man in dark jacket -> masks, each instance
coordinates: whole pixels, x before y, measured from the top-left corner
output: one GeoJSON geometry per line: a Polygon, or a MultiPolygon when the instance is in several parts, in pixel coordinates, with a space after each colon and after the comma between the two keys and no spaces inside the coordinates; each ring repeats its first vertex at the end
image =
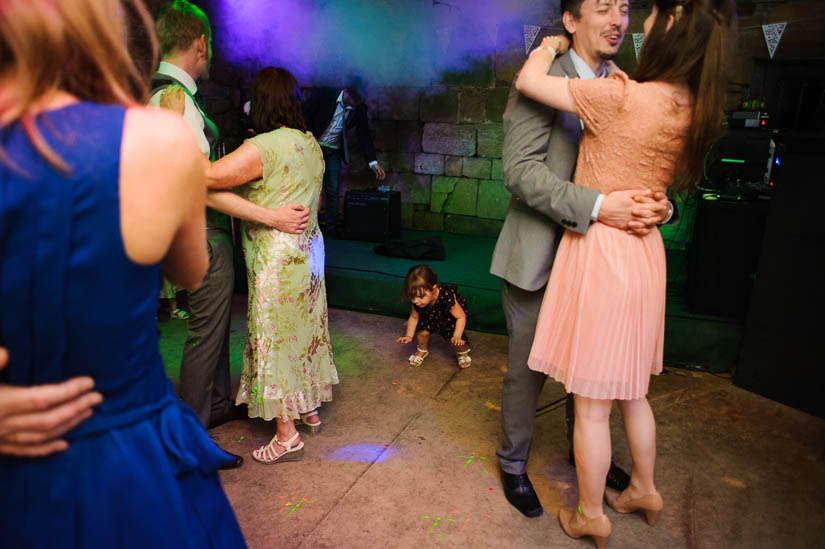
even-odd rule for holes
{"type": "Polygon", "coordinates": [[[349,163],[347,131],[354,128],[365,159],[379,181],[385,178],[385,171],[377,161],[367,118],[367,107],[363,100],[363,95],[359,81],[355,79],[342,89],[325,87],[315,89],[303,105],[303,115],[309,129],[321,145],[325,163],[325,170],[323,184],[323,201],[326,212],[326,232],[333,234],[337,233],[339,198],[338,193],[340,166],[342,161],[349,163]]]}

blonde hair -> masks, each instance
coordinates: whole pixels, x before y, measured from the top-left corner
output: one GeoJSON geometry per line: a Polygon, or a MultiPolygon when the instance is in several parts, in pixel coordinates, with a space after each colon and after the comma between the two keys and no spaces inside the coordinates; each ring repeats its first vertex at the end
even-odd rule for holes
{"type": "MultiPolygon", "coordinates": [[[[0,105],[0,115],[6,125],[19,120],[26,134],[39,153],[52,165],[66,171],[67,166],[48,145],[37,128],[32,111],[37,103],[55,92],[63,91],[83,100],[104,104],[119,104],[127,106],[143,102],[147,93],[148,75],[141,74],[133,61],[127,46],[127,20],[135,15],[148,37],[151,46],[152,68],[156,66],[157,46],[151,17],[140,0],[123,1],[119,0],[3,0],[0,4],[0,77],[13,87],[13,93],[8,104],[0,105]]],[[[0,159],[10,162],[5,152],[0,146],[0,159]]]]}
{"type": "Polygon", "coordinates": [[[161,56],[165,57],[177,50],[183,51],[188,50],[194,40],[197,40],[202,34],[209,42],[211,34],[209,20],[202,10],[187,0],[174,0],[161,7],[157,17],[157,24],[156,28],[158,36],[161,56]]]}

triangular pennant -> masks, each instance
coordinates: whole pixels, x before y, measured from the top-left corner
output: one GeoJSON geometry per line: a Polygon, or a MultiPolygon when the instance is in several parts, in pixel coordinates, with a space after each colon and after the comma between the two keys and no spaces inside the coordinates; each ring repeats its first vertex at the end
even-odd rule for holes
{"type": "Polygon", "coordinates": [[[437,35],[442,48],[443,52],[446,53],[450,40],[451,33],[451,29],[447,26],[437,29],[437,35]]]}
{"type": "Polygon", "coordinates": [[[782,23],[777,23],[762,25],[762,29],[771,59],[773,58],[783,33],[786,26],[786,22],[780,22],[782,23]]]}
{"type": "Polygon", "coordinates": [[[533,44],[541,28],[540,26],[530,25],[524,25],[524,34],[525,50],[525,54],[529,54],[533,44]]]}
{"type": "Polygon", "coordinates": [[[644,41],[644,33],[632,33],[632,36],[635,53],[637,60],[639,59],[640,51],[643,45],[644,41]]]}

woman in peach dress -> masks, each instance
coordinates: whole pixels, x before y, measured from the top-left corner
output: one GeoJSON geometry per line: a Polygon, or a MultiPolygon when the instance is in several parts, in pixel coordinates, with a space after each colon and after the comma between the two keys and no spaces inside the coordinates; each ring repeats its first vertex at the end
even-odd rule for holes
{"type": "MultiPolygon", "coordinates": [[[[603,512],[602,498],[618,512],[645,511],[649,524],[654,524],[664,504],[653,482],[655,455],[655,421],[646,397],[650,376],[662,371],[666,273],[665,250],[658,230],[640,237],[596,222],[584,235],[566,231],[559,246],[543,303],[528,364],[530,368],[552,376],[574,394],[576,419],[574,435],[580,502],[576,513],[564,508],[559,515],[564,531],[572,537],[591,536],[603,548],[612,528],[603,512]],[[622,412],[633,462],[630,485],[624,492],[603,494],[611,453],[609,417],[614,398],[622,412]]],[[[519,92],[555,108],[578,114],[584,126],[574,183],[607,192],[641,187],[662,192],[681,176],[680,190],[689,188],[701,173],[704,153],[721,126],[725,79],[724,64],[728,35],[733,17],[733,0],[655,0],[650,15],[644,23],[645,42],[633,80],[617,69],[608,79],[568,80],[546,74],[555,55],[569,46],[567,37],[549,37],[529,57],[515,84],[519,92]]]]}

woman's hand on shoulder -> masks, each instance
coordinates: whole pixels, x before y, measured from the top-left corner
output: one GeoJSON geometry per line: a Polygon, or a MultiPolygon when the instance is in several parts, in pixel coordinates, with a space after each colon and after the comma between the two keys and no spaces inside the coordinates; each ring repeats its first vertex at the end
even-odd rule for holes
{"type": "Polygon", "coordinates": [[[567,52],[570,46],[570,39],[565,35],[558,35],[548,36],[543,39],[540,45],[540,48],[549,48],[555,51],[559,55],[567,52]]]}
{"type": "Polygon", "coordinates": [[[171,85],[162,91],[159,100],[159,105],[161,108],[169,110],[182,116],[185,111],[185,95],[182,87],[177,85],[171,85]]]}

